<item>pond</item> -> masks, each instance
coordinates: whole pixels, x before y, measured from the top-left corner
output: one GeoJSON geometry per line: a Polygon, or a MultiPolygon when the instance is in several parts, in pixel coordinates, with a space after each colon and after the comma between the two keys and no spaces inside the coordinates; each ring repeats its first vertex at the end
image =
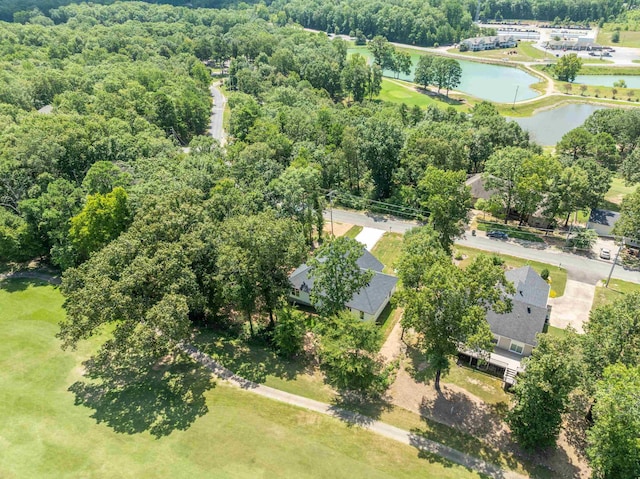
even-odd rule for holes
{"type": "Polygon", "coordinates": [[[625,81],[627,88],[635,88],[640,89],[640,75],[578,75],[573,83],[598,86],[613,87],[615,82],[621,80],[625,81]]]}
{"type": "Polygon", "coordinates": [[[537,113],[530,117],[516,118],[507,118],[516,122],[524,129],[529,131],[531,139],[541,145],[546,146],[555,146],[562,136],[571,130],[581,126],[588,117],[596,111],[607,107],[599,105],[593,105],[581,103],[571,103],[537,113]]]}
{"type": "MultiPolygon", "coordinates": [[[[535,98],[541,94],[529,87],[541,80],[517,68],[462,60],[458,60],[461,66],[462,71],[461,84],[455,90],[489,101],[503,103],[510,103],[515,100],[520,101],[535,98]]],[[[415,69],[420,54],[412,54],[412,69],[410,75],[400,75],[400,80],[413,81],[415,69]]],[[[358,53],[364,56],[371,62],[373,56],[364,48],[354,48],[348,50],[348,54],[358,53]]],[[[383,74],[388,77],[394,78],[394,73],[386,69],[383,74]]]]}

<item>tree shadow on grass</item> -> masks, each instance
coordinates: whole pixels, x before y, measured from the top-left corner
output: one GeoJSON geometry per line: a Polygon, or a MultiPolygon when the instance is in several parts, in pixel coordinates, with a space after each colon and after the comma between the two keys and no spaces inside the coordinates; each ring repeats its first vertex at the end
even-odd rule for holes
{"type": "Polygon", "coordinates": [[[268,376],[272,376],[287,380],[294,380],[299,374],[310,371],[311,366],[304,357],[290,360],[279,356],[272,350],[264,345],[256,344],[248,344],[242,339],[203,329],[199,333],[192,343],[196,347],[201,351],[207,354],[216,361],[239,376],[253,382],[261,384],[266,382],[268,376]]]}
{"type": "Polygon", "coordinates": [[[0,281],[0,289],[9,293],[19,292],[24,291],[32,287],[51,285],[57,286],[58,283],[32,277],[16,276],[18,277],[13,277],[0,281]]]}
{"type": "Polygon", "coordinates": [[[390,398],[385,396],[373,398],[364,398],[361,394],[353,392],[341,392],[332,402],[331,409],[335,417],[339,418],[350,426],[354,425],[361,426],[367,426],[380,419],[383,412],[392,410],[393,406],[390,402],[390,398]]]}
{"type": "Polygon", "coordinates": [[[185,355],[177,354],[163,358],[160,362],[142,356],[131,361],[126,366],[118,366],[105,359],[105,355],[99,355],[83,363],[85,370],[85,380],[78,381],[68,388],[75,394],[75,405],[83,405],[95,411],[91,416],[99,423],[104,423],[118,433],[135,434],[148,431],[157,438],[168,435],[175,430],[187,430],[195,420],[208,412],[204,393],[216,385],[210,372],[196,364],[185,355]]]}

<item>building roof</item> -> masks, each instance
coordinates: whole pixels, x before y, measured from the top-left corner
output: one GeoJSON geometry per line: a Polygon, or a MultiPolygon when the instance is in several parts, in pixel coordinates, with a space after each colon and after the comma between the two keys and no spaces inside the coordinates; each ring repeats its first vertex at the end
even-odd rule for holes
{"type": "Polygon", "coordinates": [[[614,226],[620,217],[620,213],[608,210],[598,209],[592,209],[589,220],[589,227],[595,229],[599,235],[610,235],[614,226]]]}
{"type": "Polygon", "coordinates": [[[529,266],[507,271],[505,275],[507,279],[514,284],[515,294],[511,295],[512,305],[512,312],[504,314],[497,314],[490,310],[487,315],[487,320],[493,333],[497,335],[510,338],[533,346],[537,345],[536,334],[543,331],[547,313],[547,303],[550,287],[548,283],[544,280],[529,266]]]}
{"type": "Polygon", "coordinates": [[[508,35],[500,35],[492,36],[476,37],[468,38],[461,41],[466,42],[474,44],[485,44],[487,43],[492,44],[500,42],[515,42],[514,36],[510,34],[508,35]]]}
{"type": "Polygon", "coordinates": [[[487,190],[485,187],[485,182],[486,180],[480,172],[471,176],[466,180],[465,185],[470,187],[470,193],[472,198],[477,199],[482,199],[489,200],[492,195],[497,192],[492,190],[487,190]]]}
{"type": "Polygon", "coordinates": [[[38,110],[38,113],[45,114],[51,114],[53,111],[53,106],[49,104],[44,106],[38,110]]]}
{"type": "MultiPolygon", "coordinates": [[[[384,267],[382,263],[378,260],[369,252],[363,248],[362,253],[357,262],[361,269],[373,271],[373,275],[368,285],[355,295],[345,306],[370,314],[375,314],[391,295],[399,279],[381,272],[384,267]]],[[[293,287],[305,292],[310,293],[313,287],[314,281],[310,275],[311,267],[306,264],[300,266],[290,275],[289,280],[293,287]]]]}

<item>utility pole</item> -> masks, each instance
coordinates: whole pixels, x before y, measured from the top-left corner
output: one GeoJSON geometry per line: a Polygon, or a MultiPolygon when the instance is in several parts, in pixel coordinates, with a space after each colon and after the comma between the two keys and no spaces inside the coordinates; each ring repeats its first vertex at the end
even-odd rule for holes
{"type": "Polygon", "coordinates": [[[625,240],[624,242],[624,237],[622,237],[620,245],[613,262],[605,287],[608,288],[609,283],[616,264],[620,253],[623,246],[624,246],[625,240]]]}

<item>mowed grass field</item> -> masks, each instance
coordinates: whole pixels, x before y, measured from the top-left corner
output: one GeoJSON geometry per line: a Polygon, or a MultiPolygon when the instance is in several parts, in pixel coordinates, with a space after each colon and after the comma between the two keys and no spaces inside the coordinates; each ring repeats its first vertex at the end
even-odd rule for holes
{"type": "MultiPolygon", "coordinates": [[[[166,478],[346,477],[385,478],[389,477],[472,478],[480,476],[465,469],[419,453],[416,449],[388,440],[356,427],[348,427],[337,420],[289,406],[220,384],[192,390],[196,397],[201,393],[203,400],[195,414],[184,407],[185,401],[158,402],[159,389],[146,382],[133,397],[113,391],[106,396],[93,398],[95,408],[75,404],[76,395],[68,388],[81,378],[83,360],[96,348],[96,342],[84,342],[76,352],[62,352],[55,334],[58,330],[57,323],[63,316],[61,295],[54,287],[33,281],[15,280],[0,283],[0,436],[0,478],[166,478]],[[168,426],[150,433],[152,417],[168,426]]],[[[191,390],[188,378],[198,378],[188,369],[183,371],[185,390],[191,390]]],[[[188,403],[194,397],[185,394],[188,403]]]]}

